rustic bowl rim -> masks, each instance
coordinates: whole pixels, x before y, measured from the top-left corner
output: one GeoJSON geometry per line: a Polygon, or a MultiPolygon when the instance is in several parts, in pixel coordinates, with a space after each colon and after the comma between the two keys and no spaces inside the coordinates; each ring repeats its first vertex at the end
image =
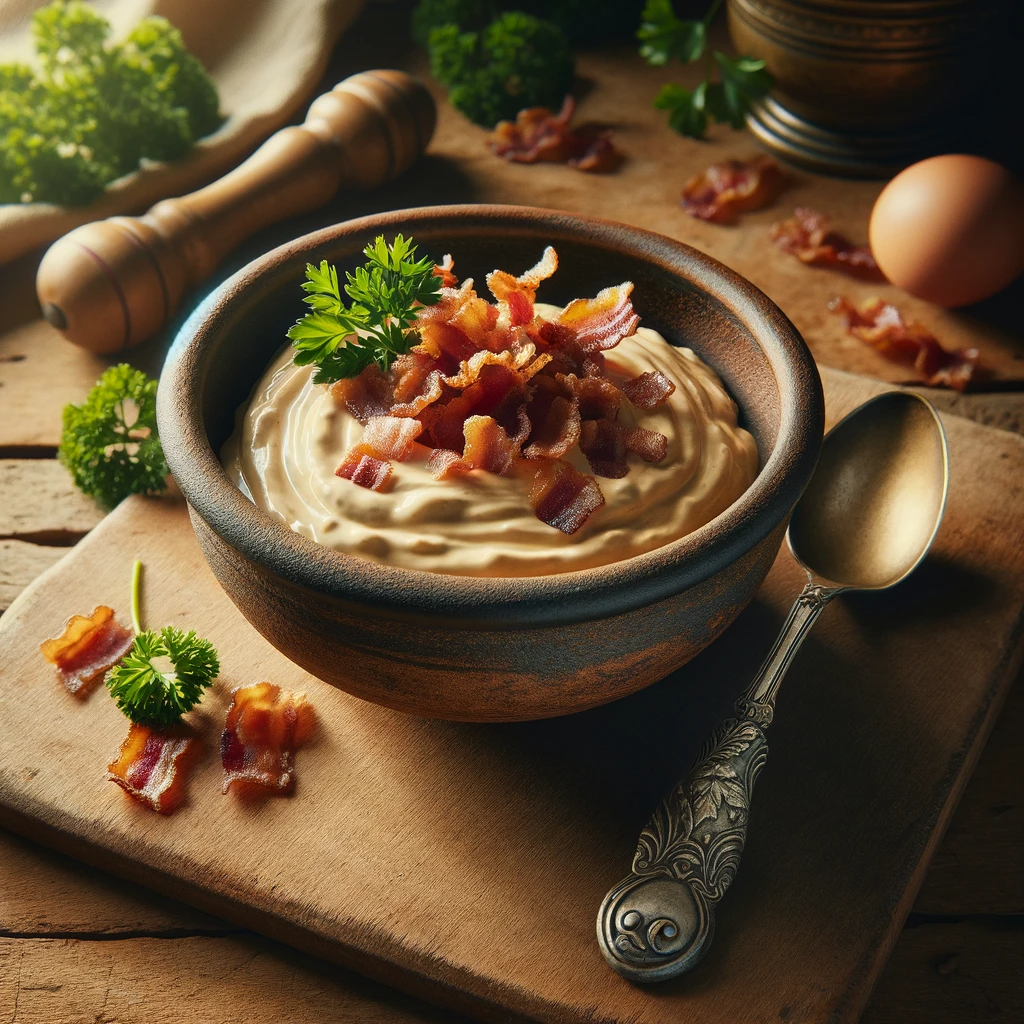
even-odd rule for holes
{"type": "Polygon", "coordinates": [[[194,513],[225,543],[282,580],[347,605],[397,619],[426,621],[457,628],[544,628],[626,613],[672,596],[716,574],[766,538],[783,521],[810,480],[823,434],[824,408],[820,377],[805,343],[786,315],[753,284],[707,255],[674,239],[640,228],[585,215],[533,207],[467,204],[410,208],[355,218],[302,235],[250,262],[210,294],[181,327],[167,355],[158,390],[158,425],[170,470],[194,513]],[[232,314],[258,293],[268,275],[287,276],[315,250],[353,238],[363,244],[375,234],[400,230],[415,237],[417,225],[441,226],[450,221],[452,232],[506,225],[556,245],[560,238],[604,248],[651,263],[713,295],[748,330],[765,355],[780,392],[781,417],[775,446],[752,485],[718,517],[694,532],[651,551],[603,566],[552,575],[527,577],[465,577],[389,566],[333,550],[298,534],[257,507],[229,480],[207,437],[202,410],[203,364],[231,324],[232,314]]]}

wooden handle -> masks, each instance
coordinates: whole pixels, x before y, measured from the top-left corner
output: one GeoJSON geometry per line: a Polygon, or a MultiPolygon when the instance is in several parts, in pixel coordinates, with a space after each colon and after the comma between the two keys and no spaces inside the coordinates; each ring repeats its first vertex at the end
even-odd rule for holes
{"type": "Polygon", "coordinates": [[[186,289],[204,280],[228,252],[255,231],[284,218],[312,210],[328,201],[340,187],[369,188],[399,175],[419,158],[432,136],[436,114],[433,99],[421,81],[396,70],[376,70],[351,76],[312,102],[303,125],[280,129],[240,166],[216,182],[183,197],[161,201],[140,218],[116,217],[83,225],[57,240],[45,254],[36,275],[37,292],[44,318],[77,345],[98,353],[115,352],[147,340],[168,322],[186,289]]]}

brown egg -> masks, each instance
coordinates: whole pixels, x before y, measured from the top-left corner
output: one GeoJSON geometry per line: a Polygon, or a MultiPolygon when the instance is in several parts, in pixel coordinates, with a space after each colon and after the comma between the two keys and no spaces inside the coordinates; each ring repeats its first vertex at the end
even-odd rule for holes
{"type": "Polygon", "coordinates": [[[944,155],[924,160],[903,170],[883,189],[872,211],[869,232],[871,251],[887,279],[914,295],[946,307],[963,306],[988,297],[1009,284],[1024,268],[1024,186],[1008,169],[983,158],[966,155],[944,155]]]}

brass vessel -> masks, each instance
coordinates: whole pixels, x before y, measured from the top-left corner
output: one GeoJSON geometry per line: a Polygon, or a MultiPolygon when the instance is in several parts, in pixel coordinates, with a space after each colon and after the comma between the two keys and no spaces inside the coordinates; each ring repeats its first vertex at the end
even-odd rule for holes
{"type": "Polygon", "coordinates": [[[966,119],[961,115],[987,86],[993,61],[989,52],[1006,8],[1001,0],[728,0],[729,30],[737,50],[764,59],[777,84],[770,97],[755,105],[748,116],[748,126],[761,141],[783,159],[820,172],[859,177],[887,177],[917,159],[955,149],[966,119]]]}

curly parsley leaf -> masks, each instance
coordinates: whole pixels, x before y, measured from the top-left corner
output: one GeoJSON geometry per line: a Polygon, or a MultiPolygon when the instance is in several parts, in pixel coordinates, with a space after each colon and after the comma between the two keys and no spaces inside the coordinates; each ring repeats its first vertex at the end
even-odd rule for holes
{"type": "Polygon", "coordinates": [[[317,365],[314,383],[325,384],[355,376],[373,362],[385,371],[397,356],[409,350],[417,339],[411,329],[419,307],[435,304],[440,297],[441,281],[434,273],[434,262],[427,257],[416,261],[416,245],[399,234],[389,246],[380,235],[363,250],[368,262],[347,275],[344,291],[352,303],[346,306],[336,269],[323,260],[318,267],[307,263],[304,300],[312,309],[286,332],[295,348],[294,362],[298,365],[317,365]]]}
{"type": "Polygon", "coordinates": [[[186,632],[171,625],[157,631],[147,631],[137,634],[129,652],[107,676],[106,685],[120,710],[133,722],[159,727],[166,727],[174,724],[200,701],[204,690],[211,685],[219,672],[218,656],[210,641],[200,637],[192,630],[186,632]]]}
{"type": "Polygon", "coordinates": [[[46,201],[79,206],[97,198],[107,183],[137,168],[142,158],[173,160],[183,155],[198,138],[215,130],[221,122],[217,89],[199,60],[187,51],[179,31],[162,17],[145,17],[121,42],[109,43],[110,24],[82,0],[57,0],[33,15],[32,28],[39,70],[17,64],[0,65],[0,203],[46,201]]]}
{"type": "Polygon", "coordinates": [[[63,411],[63,430],[57,456],[69,471],[76,486],[108,508],[112,508],[131,493],[157,494],[166,489],[169,472],[157,431],[156,416],[157,381],[126,364],[119,364],[105,371],[82,404],[67,404],[63,411]]]}

